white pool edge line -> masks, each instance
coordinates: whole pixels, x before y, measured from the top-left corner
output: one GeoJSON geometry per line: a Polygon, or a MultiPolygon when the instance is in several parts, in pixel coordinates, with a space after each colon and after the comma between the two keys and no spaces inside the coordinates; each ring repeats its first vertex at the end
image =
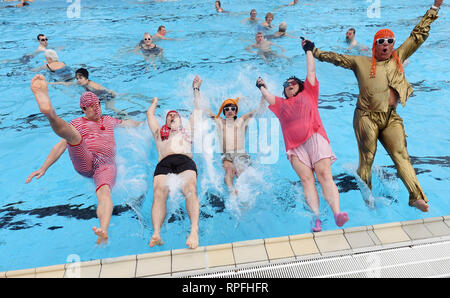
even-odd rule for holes
{"type": "Polygon", "coordinates": [[[181,249],[162,251],[136,255],[129,255],[113,258],[100,259],[75,263],[71,263],[10,271],[0,272],[0,278],[23,278],[46,277],[51,278],[74,277],[90,278],[103,277],[180,277],[213,271],[226,270],[264,264],[277,263],[292,260],[301,260],[351,254],[436,241],[450,240],[450,215],[399,222],[395,222],[333,230],[316,233],[310,233],[262,239],[258,239],[208,246],[202,246],[195,249],[181,249]]]}

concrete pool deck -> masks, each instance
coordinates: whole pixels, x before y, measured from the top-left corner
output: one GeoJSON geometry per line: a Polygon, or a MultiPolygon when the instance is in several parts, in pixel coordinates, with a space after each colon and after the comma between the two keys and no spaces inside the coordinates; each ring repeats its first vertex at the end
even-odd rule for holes
{"type": "Polygon", "coordinates": [[[117,278],[148,277],[163,278],[192,276],[230,270],[236,270],[252,266],[292,261],[325,258],[332,256],[349,255],[370,251],[402,247],[433,241],[450,240],[450,215],[417,220],[349,228],[273,238],[252,240],[209,246],[198,247],[197,249],[180,249],[136,255],[43,267],[13,271],[0,272],[0,278],[67,278],[71,277],[92,278],[117,278]]]}

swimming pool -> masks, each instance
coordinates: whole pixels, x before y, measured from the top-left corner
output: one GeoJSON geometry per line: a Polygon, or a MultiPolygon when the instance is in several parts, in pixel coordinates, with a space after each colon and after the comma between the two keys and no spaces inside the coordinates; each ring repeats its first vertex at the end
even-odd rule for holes
{"type": "MultiPolygon", "coordinates": [[[[345,51],[344,34],[349,27],[356,27],[356,40],[370,46],[374,33],[381,27],[390,27],[402,42],[432,3],[401,0],[393,4],[382,2],[379,19],[368,7],[378,1],[309,1],[305,4],[273,10],[279,5],[269,1],[222,1],[222,6],[232,14],[217,14],[212,3],[201,1],[105,1],[93,4],[81,2],[79,18],[70,3],[42,0],[22,9],[0,9],[2,28],[2,47],[0,61],[16,59],[35,50],[37,33],[46,33],[50,47],[57,48],[60,59],[73,68],[87,67],[91,79],[121,94],[114,106],[125,111],[134,119],[143,121],[152,96],[160,97],[159,117],[175,107],[186,118],[192,109],[192,80],[197,73],[203,78],[202,93],[214,112],[225,98],[244,97],[240,113],[246,112],[259,103],[259,90],[254,86],[257,76],[263,77],[273,93],[281,95],[281,82],[291,75],[305,76],[305,54],[299,46],[299,40],[287,37],[274,41],[287,51],[275,50],[293,61],[280,58],[268,63],[244,49],[253,42],[257,27],[241,22],[253,7],[257,9],[259,18],[263,19],[266,12],[273,11],[275,27],[284,20],[289,34],[308,37],[323,50],[345,51]],[[155,60],[153,67],[131,51],[145,32],[154,34],[159,25],[165,25],[169,36],[180,40],[154,42],[164,48],[164,58],[155,60]]],[[[0,81],[0,128],[2,132],[0,151],[0,271],[4,271],[66,263],[78,255],[82,261],[180,248],[184,248],[189,225],[183,198],[177,193],[169,199],[167,217],[161,233],[166,245],[150,249],[147,245],[152,233],[150,213],[152,202],[152,177],[157,158],[154,142],[146,125],[133,129],[118,129],[116,133],[118,176],[113,192],[114,212],[111,222],[109,245],[97,246],[91,228],[98,224],[93,183],[74,172],[67,151],[40,180],[25,185],[26,176],[40,167],[57,139],[38,109],[28,86],[34,74],[30,69],[42,65],[43,55],[39,55],[26,64],[10,61],[1,64],[0,81]]],[[[421,184],[430,202],[430,213],[424,214],[407,206],[408,193],[396,174],[393,163],[380,145],[374,163],[373,186],[374,208],[369,207],[363,199],[354,174],[358,159],[357,147],[351,123],[359,87],[352,72],[316,61],[317,76],[320,83],[319,108],[322,120],[338,160],[332,166],[333,175],[340,192],[341,209],[349,212],[350,220],[344,227],[350,227],[439,216],[450,214],[448,196],[450,175],[448,150],[449,108],[449,25],[446,3],[431,29],[430,37],[410,59],[405,71],[415,91],[405,108],[397,109],[405,124],[409,153],[421,184]]],[[[285,156],[283,141],[277,118],[267,109],[250,125],[247,147],[256,163],[239,180],[240,199],[230,200],[226,194],[219,154],[206,148],[194,156],[199,170],[200,246],[305,233],[310,231],[312,214],[305,205],[300,182],[285,156]]],[[[50,86],[50,94],[57,113],[67,120],[80,116],[79,106],[80,87],[50,86]]],[[[336,229],[330,209],[321,196],[323,230],[336,229]]],[[[215,131],[211,122],[205,128],[205,138],[214,142],[215,131]]]]}

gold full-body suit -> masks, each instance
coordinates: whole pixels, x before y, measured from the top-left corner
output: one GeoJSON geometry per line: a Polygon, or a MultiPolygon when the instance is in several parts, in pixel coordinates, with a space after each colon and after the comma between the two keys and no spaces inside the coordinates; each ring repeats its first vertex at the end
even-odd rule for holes
{"type": "MultiPolygon", "coordinates": [[[[405,185],[409,193],[409,206],[419,199],[428,201],[419,183],[410,161],[406,146],[406,137],[402,118],[398,115],[394,106],[389,106],[390,93],[392,89],[398,94],[398,99],[404,107],[407,100],[413,91],[404,74],[399,69],[393,57],[385,61],[377,61],[375,78],[369,78],[372,61],[372,57],[345,55],[322,51],[316,47],[313,51],[314,57],[321,61],[329,62],[342,67],[353,70],[359,85],[359,94],[353,120],[353,125],[359,149],[359,160],[358,173],[362,180],[371,188],[371,170],[377,148],[377,140],[379,140],[389,154],[395,164],[399,176],[405,185]]],[[[395,50],[402,63],[415,52],[418,48],[428,37],[431,23],[437,19],[437,11],[429,9],[402,45],[395,50]]]]}

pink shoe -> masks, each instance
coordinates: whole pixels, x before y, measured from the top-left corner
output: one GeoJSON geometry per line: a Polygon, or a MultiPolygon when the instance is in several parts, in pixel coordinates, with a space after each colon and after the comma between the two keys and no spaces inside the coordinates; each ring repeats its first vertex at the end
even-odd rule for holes
{"type": "Polygon", "coordinates": [[[341,227],[342,226],[349,220],[348,214],[345,212],[339,212],[334,215],[335,221],[337,226],[341,227]]]}
{"type": "Polygon", "coordinates": [[[315,232],[320,232],[321,230],[321,223],[322,223],[320,219],[316,218],[315,222],[315,226],[312,227],[312,231],[315,232]]]}

